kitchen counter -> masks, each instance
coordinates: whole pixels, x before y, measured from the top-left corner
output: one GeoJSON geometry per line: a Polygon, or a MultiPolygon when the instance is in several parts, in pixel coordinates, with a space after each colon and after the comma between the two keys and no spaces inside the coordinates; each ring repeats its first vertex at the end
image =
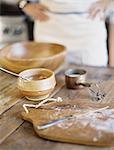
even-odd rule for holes
{"type": "MultiPolygon", "coordinates": [[[[20,93],[17,88],[16,85],[17,78],[7,74],[0,72],[0,150],[30,150],[60,150],[92,150],[113,150],[114,148],[114,147],[98,147],[81,145],[56,142],[51,141],[40,138],[35,133],[31,124],[21,119],[20,115],[23,110],[22,104],[27,103],[32,103],[28,101],[20,94],[20,93]]],[[[106,92],[108,96],[108,98],[103,102],[107,103],[110,102],[110,103],[114,102],[114,69],[108,68],[86,67],[79,67],[77,68],[82,68],[87,70],[88,74],[87,78],[92,81],[102,81],[106,82],[104,87],[103,87],[106,92]]],[[[64,82],[64,70],[56,75],[56,76],[58,83],[54,91],[51,96],[57,98],[58,96],[63,98],[65,100],[76,100],[83,99],[83,100],[91,102],[91,98],[89,94],[86,90],[70,90],[66,89],[64,82]]],[[[74,64],[70,65],[65,68],[76,68],[78,67],[74,64]]]]}

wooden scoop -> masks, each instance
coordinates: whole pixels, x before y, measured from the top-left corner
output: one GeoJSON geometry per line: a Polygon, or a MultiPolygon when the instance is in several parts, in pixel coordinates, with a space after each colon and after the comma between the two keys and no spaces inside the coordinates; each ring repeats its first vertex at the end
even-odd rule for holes
{"type": "Polygon", "coordinates": [[[14,76],[17,77],[21,78],[28,81],[30,80],[26,78],[21,76],[18,74],[8,70],[4,68],[0,67],[0,70],[4,72],[14,76]]]}

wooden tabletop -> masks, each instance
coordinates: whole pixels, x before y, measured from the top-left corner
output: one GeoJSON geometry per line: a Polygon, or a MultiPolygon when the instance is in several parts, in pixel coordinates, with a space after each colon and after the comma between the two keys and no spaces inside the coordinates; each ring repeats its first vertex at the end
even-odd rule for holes
{"type": "MultiPolygon", "coordinates": [[[[17,78],[14,77],[10,75],[0,72],[0,150],[15,150],[13,149],[20,150],[29,150],[27,149],[33,150],[37,150],[35,149],[42,150],[70,150],[68,149],[75,150],[114,150],[114,147],[109,148],[104,148],[88,146],[74,144],[70,144],[50,141],[39,138],[34,131],[31,124],[22,120],[20,116],[21,112],[23,109],[22,105],[25,103],[31,103],[25,99],[19,92],[16,86],[16,84],[17,78]]],[[[102,102],[105,103],[114,102],[114,69],[108,68],[85,67],[79,67],[78,65],[78,68],[82,68],[87,70],[88,74],[88,80],[93,81],[91,80],[98,81],[104,81],[104,85],[103,87],[107,94],[108,98],[104,101],[102,102]]],[[[57,75],[57,79],[58,83],[54,91],[51,96],[57,98],[58,96],[63,98],[65,100],[77,100],[82,99],[86,101],[90,101],[91,103],[91,98],[89,94],[86,89],[80,90],[70,90],[66,89],[64,82],[64,71],[63,71],[58,74],[57,75]]],[[[73,64],[66,67],[68,68],[77,68],[77,66],[73,64]]]]}

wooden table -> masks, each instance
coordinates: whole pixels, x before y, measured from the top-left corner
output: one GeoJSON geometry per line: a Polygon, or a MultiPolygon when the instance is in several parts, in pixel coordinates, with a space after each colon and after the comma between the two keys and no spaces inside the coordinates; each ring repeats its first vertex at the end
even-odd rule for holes
{"type": "MultiPolygon", "coordinates": [[[[25,103],[30,103],[21,95],[16,87],[16,83],[17,79],[14,77],[10,75],[0,72],[0,150],[14,150],[12,149],[21,150],[37,150],[68,150],[114,150],[114,147],[110,148],[104,148],[88,146],[72,144],[63,143],[55,142],[50,141],[39,138],[34,131],[31,124],[22,120],[20,116],[21,111],[23,110],[22,105],[25,103]]],[[[103,68],[83,67],[79,67],[85,69],[86,69],[88,73],[88,79],[92,81],[92,80],[99,81],[106,81],[106,85],[104,82],[104,88],[107,93],[108,97],[105,103],[112,102],[114,101],[114,69],[108,68],[103,68]]],[[[82,99],[86,101],[90,101],[91,103],[91,98],[87,90],[67,90],[64,84],[64,76],[63,72],[62,72],[57,75],[57,78],[58,84],[52,95],[55,98],[59,96],[63,98],[65,100],[77,100],[82,99]]],[[[77,67],[77,66],[73,64],[68,66],[67,67],[67,68],[71,68],[77,67]]]]}

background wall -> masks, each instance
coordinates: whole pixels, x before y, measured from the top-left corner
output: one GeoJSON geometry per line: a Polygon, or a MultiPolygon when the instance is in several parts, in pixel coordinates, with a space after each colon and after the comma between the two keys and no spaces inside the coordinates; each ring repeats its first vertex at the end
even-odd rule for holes
{"type": "Polygon", "coordinates": [[[4,2],[12,4],[16,4],[19,0],[1,0],[1,2],[4,2]]]}
{"type": "MultiPolygon", "coordinates": [[[[24,18],[24,23],[25,21],[28,29],[28,38],[29,40],[33,40],[33,25],[34,25],[33,21],[29,20],[31,19],[27,17],[18,7],[18,5],[17,5],[19,0],[0,0],[0,25],[1,23],[2,25],[2,21],[1,17],[2,19],[4,16],[4,19],[6,15],[7,17],[10,16],[9,22],[10,24],[10,20],[12,23],[12,18],[16,16],[18,17],[20,16],[24,16],[25,20],[24,18]]],[[[13,18],[13,22],[15,23],[14,20],[13,18]]]]}

